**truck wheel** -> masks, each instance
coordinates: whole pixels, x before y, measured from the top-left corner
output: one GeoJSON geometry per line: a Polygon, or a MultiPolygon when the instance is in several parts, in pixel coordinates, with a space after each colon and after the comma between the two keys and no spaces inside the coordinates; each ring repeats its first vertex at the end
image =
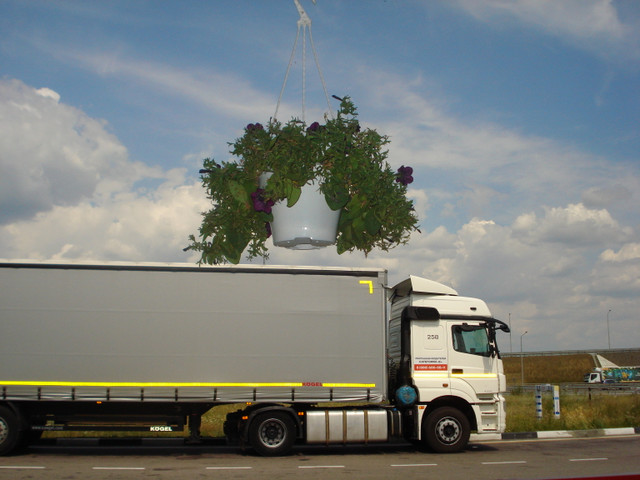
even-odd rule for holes
{"type": "Polygon", "coordinates": [[[0,406],[0,455],[5,455],[14,450],[17,446],[21,444],[23,433],[20,429],[20,421],[17,415],[12,411],[6,407],[0,406]]]}
{"type": "Polygon", "coordinates": [[[467,446],[470,435],[470,425],[466,416],[457,409],[450,407],[441,407],[428,414],[423,424],[423,437],[430,448],[436,452],[441,453],[449,453],[461,451],[467,446]]]}
{"type": "Polygon", "coordinates": [[[289,415],[283,412],[272,412],[258,415],[251,423],[249,431],[249,440],[251,445],[258,454],[265,456],[278,456],[285,455],[289,453],[294,443],[296,434],[295,424],[289,415]]]}

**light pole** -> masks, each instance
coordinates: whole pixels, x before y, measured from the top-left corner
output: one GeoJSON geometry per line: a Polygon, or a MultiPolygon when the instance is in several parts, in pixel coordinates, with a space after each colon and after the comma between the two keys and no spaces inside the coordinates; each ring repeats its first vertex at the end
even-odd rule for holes
{"type": "Polygon", "coordinates": [[[524,364],[523,357],[523,336],[527,334],[529,332],[527,331],[523,331],[525,332],[521,334],[520,339],[520,343],[521,363],[521,385],[525,384],[524,383],[524,364]]]}
{"type": "Polygon", "coordinates": [[[610,308],[607,313],[607,328],[608,344],[608,348],[610,351],[611,347],[610,337],[609,318],[609,314],[610,314],[612,310],[610,308]]]}

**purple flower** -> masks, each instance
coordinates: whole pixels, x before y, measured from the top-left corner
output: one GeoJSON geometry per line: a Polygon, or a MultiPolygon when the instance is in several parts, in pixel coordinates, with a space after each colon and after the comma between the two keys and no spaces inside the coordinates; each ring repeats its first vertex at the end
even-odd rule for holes
{"type": "Polygon", "coordinates": [[[258,131],[258,130],[262,130],[265,128],[261,125],[263,124],[258,123],[254,124],[251,123],[246,126],[246,130],[249,132],[258,131]]]}
{"type": "Polygon", "coordinates": [[[255,211],[262,212],[269,214],[271,213],[272,207],[274,204],[273,200],[264,198],[264,190],[259,188],[255,192],[251,193],[251,198],[253,203],[253,207],[255,211]]]}
{"type": "Polygon", "coordinates": [[[413,171],[412,167],[407,166],[406,168],[403,164],[397,171],[398,175],[397,174],[396,182],[402,183],[405,186],[413,182],[413,177],[412,175],[413,171]]]}
{"type": "Polygon", "coordinates": [[[314,122],[307,128],[307,132],[310,133],[314,133],[320,130],[320,125],[318,122],[314,122]]]}

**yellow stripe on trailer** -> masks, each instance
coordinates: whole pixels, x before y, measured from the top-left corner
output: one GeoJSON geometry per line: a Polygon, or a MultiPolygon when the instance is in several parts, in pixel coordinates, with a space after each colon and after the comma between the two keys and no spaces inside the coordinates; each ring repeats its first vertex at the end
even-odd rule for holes
{"type": "Polygon", "coordinates": [[[375,388],[377,384],[373,383],[322,383],[322,387],[331,388],[375,388]]]}
{"type": "Polygon", "coordinates": [[[155,387],[211,387],[215,388],[226,387],[271,387],[276,388],[281,387],[292,388],[309,387],[342,388],[376,388],[376,383],[315,383],[311,384],[304,382],[236,382],[163,382],[79,382],[57,381],[0,381],[0,385],[11,386],[36,386],[79,387],[138,387],[142,388],[155,387]]]}

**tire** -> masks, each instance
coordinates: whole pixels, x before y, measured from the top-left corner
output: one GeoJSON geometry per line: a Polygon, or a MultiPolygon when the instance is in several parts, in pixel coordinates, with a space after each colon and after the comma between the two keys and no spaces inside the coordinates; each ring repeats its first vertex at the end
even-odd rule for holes
{"type": "Polygon", "coordinates": [[[249,441],[254,450],[259,454],[263,456],[281,456],[290,453],[296,437],[296,429],[293,419],[286,413],[278,411],[274,412],[260,414],[252,421],[249,431],[249,441]]]}
{"type": "Polygon", "coordinates": [[[466,448],[470,437],[470,426],[469,421],[465,415],[457,409],[452,407],[441,407],[428,414],[423,423],[423,438],[428,446],[434,451],[440,453],[449,453],[458,452],[466,448]]]}
{"type": "Polygon", "coordinates": [[[21,423],[19,417],[13,411],[6,407],[0,405],[0,455],[7,455],[16,449],[22,442],[24,433],[20,428],[21,423]]]}

